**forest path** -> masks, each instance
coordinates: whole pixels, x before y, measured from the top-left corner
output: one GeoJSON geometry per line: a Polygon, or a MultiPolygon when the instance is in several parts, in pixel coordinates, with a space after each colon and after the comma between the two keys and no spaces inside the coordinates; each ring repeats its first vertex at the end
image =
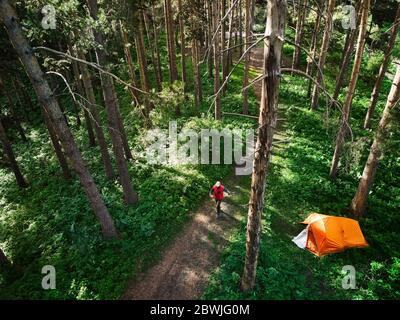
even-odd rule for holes
{"type": "MultiPolygon", "coordinates": [[[[229,238],[238,226],[240,221],[246,218],[250,186],[249,182],[250,176],[237,176],[233,174],[224,183],[232,193],[232,196],[227,197],[222,204],[223,216],[217,220],[214,201],[206,200],[204,204],[193,214],[193,218],[175,238],[171,244],[165,249],[159,262],[147,271],[140,274],[128,284],[128,288],[121,298],[125,300],[184,300],[200,298],[208,284],[210,275],[218,266],[222,250],[229,244],[229,238]]],[[[262,71],[263,48],[256,48],[251,51],[250,65],[259,75],[262,71]]],[[[282,124],[279,120],[277,132],[274,137],[274,145],[279,150],[280,144],[285,142],[286,138],[282,131],[282,124]]],[[[254,91],[258,101],[261,97],[261,82],[254,84],[254,91]]]]}
{"type": "Polygon", "coordinates": [[[239,204],[240,199],[248,200],[248,188],[244,188],[242,179],[249,178],[233,175],[230,179],[224,182],[233,195],[224,199],[222,204],[223,216],[217,219],[215,211],[215,204],[213,200],[207,200],[194,214],[193,220],[177,235],[175,239],[165,250],[159,263],[146,272],[139,275],[137,279],[131,283],[121,299],[133,300],[153,299],[162,300],[195,299],[200,297],[208,283],[209,275],[218,265],[221,251],[229,243],[229,237],[235,228],[246,213],[246,204],[239,204]]]}

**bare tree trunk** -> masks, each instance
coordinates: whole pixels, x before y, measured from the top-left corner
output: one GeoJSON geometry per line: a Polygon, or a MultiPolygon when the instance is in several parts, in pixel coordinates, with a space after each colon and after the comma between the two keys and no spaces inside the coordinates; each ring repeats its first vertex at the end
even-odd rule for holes
{"type": "MultiPolygon", "coordinates": [[[[306,74],[310,77],[312,76],[314,68],[314,63],[316,56],[317,47],[319,30],[320,28],[321,16],[322,15],[317,13],[317,15],[315,23],[311,41],[310,49],[311,57],[308,57],[307,60],[306,74]]],[[[308,90],[307,95],[308,99],[311,95],[312,83],[311,77],[308,82],[308,90]]],[[[322,5],[323,1],[320,0],[318,3],[318,9],[319,7],[322,11],[322,5]]]]}
{"type": "Polygon", "coordinates": [[[42,113],[44,120],[44,121],[49,132],[49,135],[52,142],[53,147],[61,168],[63,173],[63,175],[66,180],[70,180],[72,178],[71,173],[69,169],[67,160],[63,152],[62,148],[60,144],[59,139],[52,123],[44,108],[42,108],[42,113]]]}
{"type": "Polygon", "coordinates": [[[171,0],[164,0],[165,21],[167,36],[168,59],[169,63],[169,79],[171,84],[178,79],[178,75],[176,59],[176,55],[174,39],[174,24],[173,22],[171,0]]]}
{"type": "Polygon", "coordinates": [[[243,3],[242,0],[239,0],[238,4],[239,6],[239,45],[240,43],[239,50],[239,56],[241,57],[243,54],[243,22],[242,7],[243,3]]]}
{"type": "Polygon", "coordinates": [[[143,91],[148,92],[150,91],[150,83],[147,68],[148,70],[145,48],[144,44],[143,29],[143,24],[141,10],[138,10],[136,18],[135,28],[137,29],[135,33],[135,40],[139,69],[140,73],[141,87],[143,91]]]}
{"type": "Polygon", "coordinates": [[[327,54],[328,49],[332,30],[333,26],[333,11],[335,6],[336,0],[329,0],[328,5],[326,11],[326,23],[320,54],[318,64],[318,69],[322,71],[320,72],[317,69],[317,74],[316,83],[313,89],[311,105],[311,109],[314,110],[318,107],[319,94],[320,91],[319,86],[321,85],[322,77],[321,73],[323,71],[327,54]]]}
{"type": "Polygon", "coordinates": [[[157,71],[158,77],[162,87],[163,78],[162,74],[161,61],[159,47],[158,42],[159,44],[158,37],[158,33],[155,20],[157,16],[155,11],[154,4],[152,4],[152,16],[153,16],[151,21],[153,29],[154,37],[154,44],[156,53],[157,61],[157,71]]]}
{"type": "Polygon", "coordinates": [[[344,144],[346,134],[350,128],[348,122],[350,114],[350,110],[356,86],[358,78],[361,65],[365,42],[365,37],[367,28],[367,24],[368,16],[370,5],[370,0],[365,0],[361,3],[362,9],[362,14],[360,24],[360,28],[357,43],[355,58],[350,81],[345,101],[342,108],[342,116],[339,130],[337,136],[335,149],[331,167],[330,172],[330,176],[334,178],[337,176],[339,162],[344,144]]]}
{"type": "MultiPolygon", "coordinates": [[[[232,41],[233,25],[233,20],[235,8],[233,7],[230,13],[229,18],[228,33],[229,35],[227,47],[228,47],[226,63],[226,68],[228,75],[230,71],[230,69],[233,63],[232,56],[232,50],[230,49],[232,45],[232,41]]],[[[228,3],[229,8],[232,4],[232,0],[231,0],[229,4],[228,3]]]]}
{"type": "Polygon", "coordinates": [[[377,102],[378,102],[379,94],[384,77],[389,65],[390,59],[394,46],[397,35],[399,29],[400,17],[400,5],[398,5],[396,16],[393,27],[392,28],[390,37],[386,48],[385,53],[384,59],[381,65],[371,96],[370,102],[364,123],[364,128],[369,128],[371,119],[374,113],[377,102]]]}
{"type": "Polygon", "coordinates": [[[160,75],[158,71],[159,62],[157,61],[157,57],[155,45],[154,40],[155,42],[153,30],[149,20],[147,11],[143,9],[143,19],[150,48],[151,53],[152,63],[155,75],[156,83],[156,87],[158,92],[162,90],[161,80],[160,75]]]}
{"type": "MultiPolygon", "coordinates": [[[[121,21],[120,23],[121,37],[123,42],[124,48],[124,50],[125,60],[128,66],[128,72],[130,80],[130,84],[134,87],[137,88],[136,76],[131,52],[131,48],[132,44],[129,42],[128,35],[121,21]]],[[[131,87],[129,88],[133,101],[138,102],[139,102],[139,95],[137,91],[133,88],[131,87]]]]}
{"type": "Polygon", "coordinates": [[[295,39],[295,45],[293,58],[292,67],[294,69],[298,69],[300,65],[301,53],[301,46],[303,31],[303,27],[307,10],[307,0],[302,0],[298,8],[295,39]]]}
{"type": "Polygon", "coordinates": [[[286,18],[286,0],[268,0],[267,3],[266,15],[267,19],[265,31],[266,36],[264,43],[264,75],[267,76],[262,81],[262,92],[259,119],[259,123],[256,147],[254,157],[250,199],[247,224],[245,265],[241,282],[241,289],[245,291],[254,288],[261,230],[261,218],[264,207],[265,183],[266,177],[268,173],[268,165],[270,160],[274,131],[277,121],[277,108],[279,91],[281,64],[281,56],[286,18]]]}
{"type": "MultiPolygon", "coordinates": [[[[89,143],[92,147],[96,145],[96,142],[94,133],[91,119],[85,101],[82,100],[84,99],[79,98],[83,107],[84,115],[85,120],[88,133],[89,143]]],[[[82,81],[80,78],[80,74],[78,64],[75,60],[72,60],[72,65],[75,81],[75,83],[77,87],[78,92],[81,96],[85,96],[83,87],[82,86],[82,81]]],[[[72,55],[76,55],[76,52],[70,44],[69,46],[69,50],[72,55]]]]}
{"type": "Polygon", "coordinates": [[[70,159],[84,189],[94,212],[100,223],[102,230],[104,236],[116,238],[118,235],[112,219],[89,172],[86,167],[79,150],[68,127],[58,104],[54,97],[50,88],[44,78],[43,73],[36,58],[33,54],[33,50],[29,45],[18,22],[18,18],[15,11],[10,5],[7,0],[0,0],[0,14],[10,39],[13,44],[37,94],[39,101],[45,109],[51,120],[62,142],[65,152],[70,159]]]}
{"type": "Polygon", "coordinates": [[[391,113],[393,108],[397,105],[400,97],[400,66],[397,64],[397,69],[387,101],[385,108],[376,133],[375,138],[371,147],[369,156],[359,183],[358,189],[351,203],[351,209],[352,213],[360,216],[364,214],[367,204],[368,195],[371,189],[380,159],[383,154],[383,147],[388,135],[388,126],[392,119],[391,113]]]}
{"type": "MultiPolygon", "coordinates": [[[[115,176],[110,157],[102,126],[101,125],[101,120],[97,106],[90,73],[86,64],[80,64],[80,69],[82,73],[82,79],[87,99],[88,99],[89,109],[93,118],[94,126],[99,147],[105,172],[106,177],[111,180],[115,178],[115,176]]],[[[78,57],[82,60],[86,60],[85,56],[82,51],[78,51],[78,57]]]]}
{"type": "Polygon", "coordinates": [[[199,111],[199,105],[202,100],[202,93],[201,82],[199,64],[199,54],[198,41],[195,37],[192,40],[192,62],[194,74],[195,86],[195,96],[194,98],[196,110],[199,111]]]}
{"type": "MultiPolygon", "coordinates": [[[[245,0],[245,52],[250,47],[251,29],[251,0],[245,0]]],[[[248,52],[245,57],[244,66],[243,84],[243,88],[247,87],[249,83],[249,76],[250,60],[251,54],[252,53],[248,52]]],[[[248,98],[248,89],[244,89],[242,94],[243,98],[243,114],[246,115],[249,113],[248,98]]]]}
{"type": "Polygon", "coordinates": [[[182,13],[183,15],[182,8],[182,0],[178,0],[179,20],[180,37],[181,55],[181,78],[184,86],[184,90],[186,93],[186,81],[187,83],[186,76],[186,49],[185,38],[184,23],[182,13]]]}
{"type": "Polygon", "coordinates": [[[356,30],[352,30],[350,33],[348,43],[346,49],[345,47],[345,51],[340,70],[336,80],[335,90],[332,97],[333,100],[337,100],[338,97],[341,89],[343,85],[343,81],[345,77],[346,71],[349,65],[350,60],[352,52],[354,51],[354,44],[356,37],[356,30]]]}
{"type": "Polygon", "coordinates": [[[208,70],[208,74],[209,78],[213,78],[213,69],[214,65],[213,60],[213,45],[212,41],[213,33],[213,15],[211,1],[207,0],[207,8],[208,36],[208,45],[209,51],[207,59],[208,70]]]}
{"type": "MultiPolygon", "coordinates": [[[[222,0],[221,3],[220,17],[221,23],[221,55],[222,75],[222,83],[224,82],[227,76],[227,68],[226,63],[227,59],[227,55],[225,51],[226,47],[226,24],[224,19],[222,22],[222,18],[225,16],[226,6],[226,0],[222,0]]],[[[222,90],[222,94],[224,94],[226,90],[227,86],[227,84],[226,83],[224,87],[222,90]]]]}
{"type": "Polygon", "coordinates": [[[0,140],[3,146],[4,153],[6,154],[12,170],[16,178],[17,183],[20,188],[24,188],[28,186],[20,170],[17,162],[14,155],[10,141],[8,139],[2,123],[0,119],[0,140]]]}
{"type": "Polygon", "coordinates": [[[331,100],[336,101],[338,97],[343,84],[345,77],[351,58],[351,56],[354,50],[354,46],[357,34],[357,26],[359,26],[360,21],[362,13],[360,9],[359,3],[357,3],[357,12],[358,12],[357,16],[356,29],[350,30],[347,34],[344,49],[341,68],[338,75],[336,79],[335,89],[331,100]]]}
{"type": "MultiPolygon", "coordinates": [[[[138,201],[137,193],[133,189],[128,169],[124,157],[124,148],[118,112],[118,104],[115,93],[114,85],[111,76],[101,73],[101,82],[103,91],[103,95],[108,117],[108,124],[110,136],[111,138],[119,175],[119,177],[123,190],[125,203],[129,205],[135,205],[138,201]]],[[[97,63],[105,68],[107,62],[107,58],[105,54],[105,50],[96,47],[96,51],[97,63]]],[[[94,20],[97,20],[97,15],[98,7],[97,0],[88,0],[89,10],[91,15],[94,20]]],[[[102,33],[96,30],[93,30],[95,39],[98,44],[104,48],[104,42],[102,33]]]]}
{"type": "MultiPolygon", "coordinates": [[[[214,94],[217,94],[220,88],[220,54],[219,39],[220,41],[219,33],[217,29],[218,28],[219,12],[219,5],[217,0],[212,3],[213,10],[212,8],[213,14],[213,27],[215,35],[213,47],[214,47],[214,74],[215,72],[214,81],[214,94]]],[[[222,112],[221,111],[221,103],[220,96],[218,93],[215,100],[215,119],[220,121],[222,112]]]]}

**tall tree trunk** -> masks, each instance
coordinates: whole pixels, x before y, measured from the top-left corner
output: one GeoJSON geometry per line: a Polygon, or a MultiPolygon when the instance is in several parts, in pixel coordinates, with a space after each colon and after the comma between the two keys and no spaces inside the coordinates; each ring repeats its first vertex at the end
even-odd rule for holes
{"type": "Polygon", "coordinates": [[[212,44],[213,38],[213,17],[212,6],[210,0],[207,0],[207,8],[208,36],[208,44],[209,52],[207,58],[208,74],[209,78],[213,78],[213,69],[214,65],[213,60],[213,42],[212,44]]]}
{"type": "Polygon", "coordinates": [[[158,35],[158,31],[156,25],[156,16],[157,18],[156,12],[154,6],[154,2],[152,5],[152,17],[151,21],[153,30],[154,38],[154,44],[156,53],[157,61],[157,72],[158,76],[157,76],[161,84],[161,90],[162,88],[163,77],[162,73],[161,62],[159,47],[158,35]]]}
{"type": "Polygon", "coordinates": [[[147,70],[148,68],[144,42],[143,31],[143,24],[141,10],[138,10],[136,17],[135,26],[136,30],[135,35],[135,41],[137,53],[139,69],[140,73],[141,85],[141,89],[146,92],[150,92],[150,83],[147,70]]]}
{"type": "Polygon", "coordinates": [[[243,1],[241,0],[239,0],[238,4],[239,6],[239,45],[240,43],[239,50],[239,56],[241,57],[243,54],[243,20],[242,9],[243,1]]]}
{"type": "Polygon", "coordinates": [[[162,90],[162,86],[161,81],[159,70],[159,62],[157,57],[156,48],[156,44],[154,43],[155,39],[152,26],[150,24],[149,18],[146,10],[143,10],[143,19],[146,31],[147,37],[149,42],[151,53],[152,63],[155,75],[157,92],[162,90]]]}
{"type": "MultiPolygon", "coordinates": [[[[88,131],[89,145],[92,147],[96,146],[96,142],[92,123],[88,109],[86,104],[84,100],[80,97],[79,98],[83,109],[87,130],[88,131]]],[[[76,86],[79,94],[83,97],[85,96],[81,78],[80,79],[80,74],[78,64],[75,60],[71,61],[76,86]]],[[[73,55],[77,55],[77,53],[71,45],[69,45],[69,50],[72,56],[73,55]]],[[[77,113],[77,120],[79,117],[79,113],[77,113]]]]}
{"type": "Polygon", "coordinates": [[[186,76],[186,53],[185,34],[183,17],[182,6],[182,0],[178,0],[179,21],[180,40],[181,56],[181,77],[184,87],[184,91],[186,91],[186,81],[187,83],[186,76]]]}
{"type": "Polygon", "coordinates": [[[216,95],[215,100],[215,119],[220,121],[222,112],[221,111],[221,102],[220,95],[217,93],[220,88],[220,51],[219,42],[220,40],[218,28],[219,14],[219,4],[217,0],[212,3],[213,21],[213,27],[215,36],[213,45],[214,59],[214,94],[216,95]]]}
{"type": "MultiPolygon", "coordinates": [[[[233,65],[232,54],[232,48],[231,50],[232,44],[233,24],[233,20],[234,16],[235,8],[233,7],[230,13],[229,18],[228,35],[229,33],[228,43],[227,47],[228,47],[226,63],[226,69],[228,74],[229,74],[231,66],[233,65]]],[[[232,0],[231,0],[229,4],[229,6],[232,6],[233,2],[232,0]]]]}
{"type": "MultiPolygon", "coordinates": [[[[310,51],[311,57],[308,57],[307,60],[306,74],[310,77],[312,76],[314,68],[314,62],[316,57],[318,38],[321,20],[321,14],[317,14],[316,19],[312,36],[310,47],[310,51]]],[[[308,88],[307,95],[308,99],[311,95],[312,83],[311,77],[308,81],[308,88]]],[[[321,0],[318,3],[318,8],[322,9],[323,1],[321,0]]]]}
{"type": "Polygon", "coordinates": [[[178,79],[178,75],[176,59],[176,53],[174,39],[174,30],[173,15],[171,3],[171,0],[164,0],[165,21],[167,36],[168,59],[169,63],[169,79],[171,84],[178,79]]]}
{"type": "Polygon", "coordinates": [[[351,58],[352,54],[354,50],[354,46],[357,35],[357,26],[359,26],[360,21],[362,13],[361,7],[357,2],[357,13],[358,11],[357,17],[356,28],[351,30],[347,34],[343,54],[342,60],[342,64],[338,75],[336,79],[335,89],[331,99],[334,101],[336,101],[342,88],[345,77],[351,58]]]}
{"type": "Polygon", "coordinates": [[[376,132],[375,138],[371,147],[368,159],[364,168],[363,174],[359,183],[358,189],[351,203],[351,210],[353,214],[359,215],[363,215],[366,209],[368,196],[372,186],[377,168],[381,157],[383,154],[383,145],[387,138],[388,132],[387,128],[391,121],[391,114],[392,110],[398,103],[400,96],[400,66],[397,64],[397,69],[383,114],[376,132]]]}
{"type": "MultiPolygon", "coordinates": [[[[124,48],[125,61],[126,61],[128,68],[128,72],[130,80],[130,84],[134,87],[137,88],[136,76],[131,52],[131,48],[132,44],[129,42],[128,35],[121,21],[120,23],[121,37],[123,42],[124,48]]],[[[137,91],[133,88],[129,87],[130,92],[133,100],[136,103],[140,102],[139,101],[139,95],[137,91]]]]}
{"type": "Polygon", "coordinates": [[[18,22],[18,18],[14,9],[12,8],[7,0],[0,0],[0,14],[10,39],[29,77],[38,97],[39,101],[45,109],[51,120],[62,142],[65,151],[71,161],[89,200],[93,210],[100,223],[102,230],[104,236],[114,238],[118,236],[114,223],[89,172],[86,167],[79,150],[69,129],[59,106],[47,82],[36,58],[33,54],[33,50],[29,45],[18,22]]]}
{"type": "Polygon", "coordinates": [[[7,137],[5,130],[1,121],[0,119],[0,140],[3,146],[4,153],[6,154],[12,170],[16,178],[17,183],[20,188],[24,188],[28,186],[20,170],[17,162],[14,155],[11,144],[7,137]]]}
{"type": "MultiPolygon", "coordinates": [[[[121,184],[123,189],[125,203],[129,205],[137,204],[138,199],[137,194],[133,189],[128,169],[124,157],[124,148],[118,112],[118,106],[112,77],[107,74],[101,72],[101,83],[103,91],[103,96],[107,112],[109,132],[111,138],[121,184]]],[[[107,67],[107,59],[104,48],[104,42],[102,33],[96,30],[93,30],[96,42],[103,48],[95,47],[97,63],[103,67],[107,67]]],[[[91,15],[94,20],[97,20],[98,5],[96,0],[88,0],[89,10],[91,15]]]]}
{"type": "MultiPolygon", "coordinates": [[[[115,178],[115,176],[111,161],[111,158],[109,154],[107,144],[101,124],[101,120],[97,106],[90,73],[86,64],[82,63],[80,65],[80,69],[82,73],[82,80],[84,87],[89,106],[88,106],[92,116],[97,139],[104,168],[106,177],[111,180],[115,178]]],[[[78,55],[81,60],[86,60],[85,54],[81,51],[78,51],[78,55]]]]}
{"type": "Polygon", "coordinates": [[[199,111],[199,105],[202,100],[202,93],[201,82],[199,64],[199,51],[198,40],[194,37],[192,40],[192,62],[194,74],[195,86],[195,95],[194,99],[195,103],[196,111],[199,111]]]}
{"type": "MultiPolygon", "coordinates": [[[[250,47],[251,27],[251,0],[245,0],[245,52],[250,47]]],[[[243,84],[243,88],[247,87],[249,83],[249,78],[250,60],[251,54],[252,53],[248,52],[245,57],[244,66],[243,84]]],[[[248,98],[248,89],[244,89],[242,94],[243,98],[243,114],[246,115],[249,113],[248,98]]]]}
{"type": "Polygon", "coordinates": [[[295,45],[292,66],[293,69],[298,69],[300,65],[301,53],[301,46],[303,31],[303,27],[307,10],[307,0],[302,0],[298,8],[295,39],[295,45]]]}
{"type": "MultiPolygon", "coordinates": [[[[226,10],[226,0],[222,0],[221,3],[220,17],[221,23],[221,55],[222,75],[222,81],[221,81],[223,84],[227,76],[227,68],[226,63],[227,59],[227,55],[225,51],[226,47],[226,24],[225,20],[221,20],[224,18],[226,10]]],[[[226,90],[227,86],[227,84],[226,83],[224,87],[222,90],[222,94],[224,94],[226,90]]]]}
{"type": "Polygon", "coordinates": [[[398,5],[396,16],[391,32],[389,40],[385,51],[385,55],[382,63],[372,92],[368,109],[365,119],[364,124],[364,128],[369,128],[371,119],[373,116],[377,102],[378,102],[379,94],[384,77],[389,65],[390,59],[394,46],[397,35],[399,29],[400,17],[400,5],[398,5]]]}
{"type": "Polygon", "coordinates": [[[347,47],[345,47],[345,51],[340,70],[338,75],[336,79],[335,90],[332,97],[333,100],[337,100],[339,94],[342,87],[346,72],[350,62],[351,55],[354,50],[354,45],[356,37],[356,30],[352,30],[350,33],[347,45],[347,47]]]}
{"type": "Polygon", "coordinates": [[[63,175],[66,180],[70,180],[72,178],[71,173],[69,169],[67,160],[63,152],[62,148],[60,144],[59,139],[52,123],[44,108],[41,108],[44,121],[48,130],[51,141],[56,155],[63,173],[63,175]]]}
{"type": "Polygon", "coordinates": [[[318,107],[319,94],[320,90],[319,87],[321,84],[322,78],[322,74],[324,67],[328,49],[332,30],[333,26],[333,11],[335,6],[336,0],[329,0],[328,5],[326,11],[326,24],[324,32],[318,64],[316,83],[313,89],[311,105],[311,109],[314,110],[318,107]]]}
{"type": "Polygon", "coordinates": [[[339,162],[344,144],[345,140],[345,137],[349,130],[349,122],[350,110],[356,86],[358,78],[361,65],[365,42],[365,38],[367,27],[368,16],[370,5],[370,0],[364,0],[361,4],[362,8],[362,14],[360,22],[360,28],[357,43],[355,58],[348,90],[347,92],[345,101],[342,107],[342,114],[340,126],[337,136],[336,140],[336,144],[331,166],[330,172],[330,176],[334,178],[337,176],[339,162]]]}
{"type": "Polygon", "coordinates": [[[262,92],[259,119],[259,124],[253,164],[253,168],[247,225],[246,242],[246,251],[245,264],[243,274],[241,281],[241,289],[245,291],[254,288],[261,230],[261,219],[264,206],[265,184],[266,177],[268,173],[268,165],[270,160],[274,131],[277,121],[277,108],[279,91],[281,64],[281,56],[286,18],[286,0],[267,0],[266,24],[265,33],[266,37],[264,43],[264,73],[267,77],[262,80],[262,92]]]}

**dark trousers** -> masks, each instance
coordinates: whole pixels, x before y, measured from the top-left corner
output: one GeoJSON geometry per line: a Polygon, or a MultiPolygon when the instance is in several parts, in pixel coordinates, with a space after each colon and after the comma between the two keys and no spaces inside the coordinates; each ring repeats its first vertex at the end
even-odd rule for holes
{"type": "Polygon", "coordinates": [[[216,206],[217,214],[220,214],[221,212],[221,204],[222,200],[215,200],[216,202],[216,206]]]}

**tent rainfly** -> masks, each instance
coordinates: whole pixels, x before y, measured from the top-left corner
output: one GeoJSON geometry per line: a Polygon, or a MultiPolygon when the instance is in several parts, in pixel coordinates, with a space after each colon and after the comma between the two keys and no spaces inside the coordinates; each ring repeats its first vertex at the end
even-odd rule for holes
{"type": "Polygon", "coordinates": [[[311,213],[303,223],[307,226],[299,235],[292,239],[298,247],[308,250],[319,257],[326,255],[343,251],[348,248],[355,247],[360,248],[369,247],[363,235],[358,222],[352,219],[341,217],[331,216],[315,213],[311,213]]]}

